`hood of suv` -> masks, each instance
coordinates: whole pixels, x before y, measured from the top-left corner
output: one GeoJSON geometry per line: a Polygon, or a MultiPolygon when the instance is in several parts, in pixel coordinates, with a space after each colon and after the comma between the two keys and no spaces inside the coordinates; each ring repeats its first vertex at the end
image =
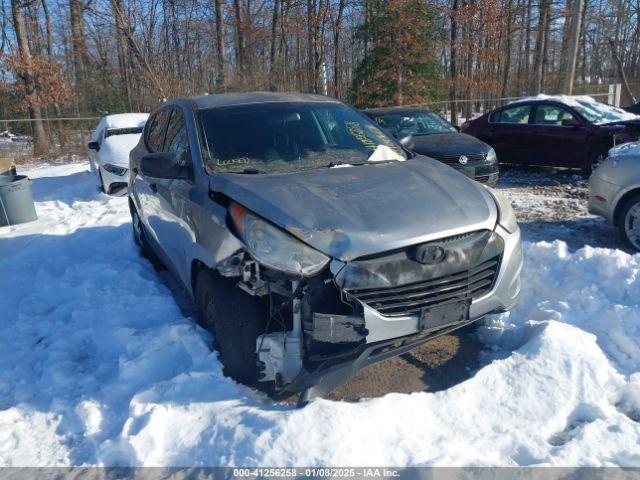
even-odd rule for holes
{"type": "Polygon", "coordinates": [[[483,154],[488,152],[490,148],[487,144],[476,138],[463,133],[452,132],[447,133],[417,136],[413,136],[414,146],[414,150],[418,153],[436,158],[447,156],[472,155],[483,154]]]}
{"type": "Polygon", "coordinates": [[[278,174],[216,174],[211,177],[210,186],[212,191],[222,193],[264,218],[279,226],[311,246],[335,258],[347,261],[363,256],[392,250],[414,244],[476,230],[493,228],[497,220],[497,210],[492,197],[485,189],[449,167],[421,156],[404,162],[396,162],[339,168],[328,168],[278,174]]]}

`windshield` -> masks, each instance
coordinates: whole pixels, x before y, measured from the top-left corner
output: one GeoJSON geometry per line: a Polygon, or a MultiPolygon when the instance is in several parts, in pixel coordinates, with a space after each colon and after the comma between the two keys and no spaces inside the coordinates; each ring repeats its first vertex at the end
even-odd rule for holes
{"type": "Polygon", "coordinates": [[[635,119],[640,118],[637,116],[624,110],[598,102],[585,100],[576,98],[571,105],[585,118],[589,121],[596,124],[601,124],[619,121],[635,119]]]}
{"type": "Polygon", "coordinates": [[[128,128],[111,128],[106,130],[105,134],[105,138],[116,135],[137,134],[141,134],[144,127],[130,127],[128,128]]]}
{"type": "Polygon", "coordinates": [[[438,115],[432,112],[426,111],[407,111],[405,112],[397,112],[375,115],[375,119],[377,123],[393,135],[400,133],[410,134],[414,136],[456,132],[455,128],[449,123],[438,115]]]}
{"type": "Polygon", "coordinates": [[[209,172],[261,173],[283,171],[291,171],[332,166],[342,164],[356,164],[375,160],[373,154],[381,144],[394,152],[385,158],[406,159],[406,154],[397,143],[365,117],[346,106],[338,103],[269,103],[200,110],[199,116],[205,147],[204,161],[209,172]]]}

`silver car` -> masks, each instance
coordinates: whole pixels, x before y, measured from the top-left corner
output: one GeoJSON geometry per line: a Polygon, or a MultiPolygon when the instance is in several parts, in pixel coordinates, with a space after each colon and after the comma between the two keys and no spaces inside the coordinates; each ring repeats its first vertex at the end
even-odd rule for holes
{"type": "Polygon", "coordinates": [[[623,238],[629,246],[636,250],[640,251],[640,142],[622,144],[609,150],[608,157],[590,178],[588,207],[590,213],[604,217],[611,224],[618,227],[623,238]]]}
{"type": "Polygon", "coordinates": [[[149,118],[142,139],[130,155],[129,199],[135,238],[144,253],[163,261],[193,296],[200,324],[212,331],[226,374],[246,383],[265,382],[276,392],[302,392],[301,403],[327,392],[359,369],[402,353],[490,314],[511,309],[519,298],[522,252],[519,228],[509,202],[440,162],[411,153],[367,117],[336,100],[316,95],[256,93],[211,95],[165,102],[149,118]]]}

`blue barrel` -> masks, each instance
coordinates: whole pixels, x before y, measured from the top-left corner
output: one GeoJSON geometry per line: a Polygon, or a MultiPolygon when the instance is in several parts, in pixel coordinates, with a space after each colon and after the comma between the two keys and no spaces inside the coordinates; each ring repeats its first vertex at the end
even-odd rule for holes
{"type": "Polygon", "coordinates": [[[31,190],[31,181],[27,176],[21,175],[0,175],[0,227],[4,226],[24,223],[36,220],[37,216],[31,190]]]}

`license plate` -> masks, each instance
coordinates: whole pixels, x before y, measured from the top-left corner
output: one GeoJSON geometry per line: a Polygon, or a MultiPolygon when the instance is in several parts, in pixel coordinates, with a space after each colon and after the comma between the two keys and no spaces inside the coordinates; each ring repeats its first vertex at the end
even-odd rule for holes
{"type": "Polygon", "coordinates": [[[458,169],[459,172],[465,175],[470,178],[474,179],[475,177],[475,167],[465,167],[467,168],[462,168],[458,169]]]}
{"type": "Polygon", "coordinates": [[[466,300],[451,302],[436,306],[423,308],[419,320],[419,330],[429,330],[455,323],[465,321],[469,319],[469,310],[472,299],[464,299],[466,300]]]}

